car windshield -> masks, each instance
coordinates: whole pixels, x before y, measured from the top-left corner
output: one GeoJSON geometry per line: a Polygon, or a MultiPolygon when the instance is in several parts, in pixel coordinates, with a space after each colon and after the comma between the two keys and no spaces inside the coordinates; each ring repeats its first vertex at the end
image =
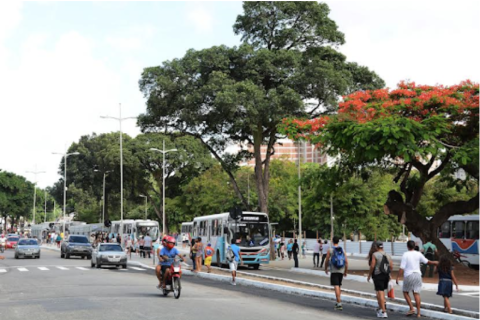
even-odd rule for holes
{"type": "Polygon", "coordinates": [[[69,242],[78,243],[89,243],[88,239],[86,237],[72,236],[69,238],[69,242]]]}
{"type": "Polygon", "coordinates": [[[20,239],[17,237],[9,237],[7,240],[7,241],[16,242],[20,239]]]}
{"type": "Polygon", "coordinates": [[[38,245],[38,242],[36,240],[32,239],[23,239],[21,240],[20,240],[18,244],[19,246],[22,245],[38,245]]]}
{"type": "MultiPolygon", "coordinates": [[[[236,239],[240,239],[239,246],[249,247],[258,246],[264,246],[268,245],[269,241],[268,228],[268,223],[238,223],[237,226],[236,239]]],[[[236,228],[233,226],[234,230],[236,228]]]]}
{"type": "Polygon", "coordinates": [[[99,251],[101,252],[110,251],[116,251],[121,252],[123,251],[121,246],[120,245],[116,245],[112,244],[113,245],[102,245],[99,247],[99,251]]]}

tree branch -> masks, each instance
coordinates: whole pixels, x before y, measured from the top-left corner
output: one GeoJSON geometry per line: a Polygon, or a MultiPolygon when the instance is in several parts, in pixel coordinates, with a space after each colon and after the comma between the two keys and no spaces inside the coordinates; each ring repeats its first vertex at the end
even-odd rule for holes
{"type": "Polygon", "coordinates": [[[432,218],[431,222],[435,228],[439,227],[452,216],[464,214],[471,213],[479,208],[479,193],[475,194],[477,195],[467,201],[461,200],[453,202],[446,204],[439,209],[432,218]]]}
{"type": "MultiPolygon", "coordinates": [[[[427,181],[434,177],[436,175],[441,172],[448,163],[451,157],[451,153],[449,152],[447,152],[445,157],[440,165],[434,170],[428,174],[427,181]]],[[[434,157],[431,158],[434,159],[434,157]]]]}

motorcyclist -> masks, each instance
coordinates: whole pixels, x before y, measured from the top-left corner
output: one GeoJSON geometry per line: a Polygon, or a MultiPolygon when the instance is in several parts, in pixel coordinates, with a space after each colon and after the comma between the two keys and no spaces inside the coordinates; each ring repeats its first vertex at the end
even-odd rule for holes
{"type": "Polygon", "coordinates": [[[170,236],[169,236],[164,239],[166,244],[160,252],[159,260],[161,265],[160,271],[160,275],[159,279],[162,279],[163,288],[166,289],[166,281],[170,274],[170,268],[172,263],[172,259],[178,256],[180,260],[184,261],[183,257],[181,256],[179,251],[175,247],[175,238],[170,236]]]}

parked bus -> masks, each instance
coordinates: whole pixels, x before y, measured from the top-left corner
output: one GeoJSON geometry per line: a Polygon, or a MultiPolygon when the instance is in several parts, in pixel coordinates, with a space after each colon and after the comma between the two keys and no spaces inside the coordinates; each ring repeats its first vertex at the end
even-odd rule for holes
{"type": "Polygon", "coordinates": [[[479,265],[479,215],[464,215],[466,216],[457,215],[449,218],[438,230],[438,237],[447,248],[448,249],[453,252],[457,252],[462,255],[462,260],[468,261],[469,264],[477,266],[479,265]]]}
{"type": "Polygon", "coordinates": [[[39,240],[44,240],[46,235],[50,233],[51,229],[52,230],[50,226],[51,222],[43,222],[45,223],[36,224],[31,226],[31,232],[30,230],[31,235],[39,240]]]}
{"type": "Polygon", "coordinates": [[[268,217],[267,213],[249,212],[244,212],[235,219],[234,219],[230,213],[223,213],[193,218],[192,232],[194,237],[201,237],[204,244],[211,243],[216,252],[211,261],[218,266],[227,264],[226,257],[226,252],[232,239],[235,239],[239,247],[244,264],[251,266],[257,270],[261,264],[268,264],[270,259],[270,229],[268,217]]]}
{"type": "Polygon", "coordinates": [[[69,227],[69,231],[71,235],[84,235],[90,238],[91,234],[95,234],[98,232],[109,232],[110,228],[105,227],[102,223],[98,223],[94,224],[87,224],[83,225],[71,226],[69,227]]]}
{"type": "MultiPolygon", "coordinates": [[[[192,238],[193,226],[193,222],[183,222],[181,226],[181,233],[180,237],[184,234],[186,234],[190,245],[192,238]]],[[[182,239],[182,238],[179,238],[181,243],[182,239]]]]}
{"type": "MultiPolygon", "coordinates": [[[[141,236],[145,237],[148,233],[154,242],[159,238],[159,225],[158,221],[148,220],[123,220],[123,234],[132,236],[132,233],[137,240],[141,236]]],[[[116,221],[112,221],[112,224],[110,228],[110,233],[112,233],[116,236],[119,232],[121,234],[120,228],[121,222],[120,220],[116,221]]]]}

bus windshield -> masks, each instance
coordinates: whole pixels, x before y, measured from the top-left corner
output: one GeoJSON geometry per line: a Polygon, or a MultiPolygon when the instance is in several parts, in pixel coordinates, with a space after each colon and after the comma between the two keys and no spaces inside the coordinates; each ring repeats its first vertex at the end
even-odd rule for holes
{"type": "Polygon", "coordinates": [[[148,233],[154,242],[158,237],[159,235],[159,228],[156,226],[138,226],[137,229],[137,238],[139,238],[141,236],[145,237],[148,233]]]}
{"type": "MultiPolygon", "coordinates": [[[[269,243],[269,238],[268,223],[238,223],[235,235],[237,240],[237,245],[247,247],[262,246],[267,246],[269,243]]],[[[235,228],[235,224],[231,227],[235,228]]]]}

